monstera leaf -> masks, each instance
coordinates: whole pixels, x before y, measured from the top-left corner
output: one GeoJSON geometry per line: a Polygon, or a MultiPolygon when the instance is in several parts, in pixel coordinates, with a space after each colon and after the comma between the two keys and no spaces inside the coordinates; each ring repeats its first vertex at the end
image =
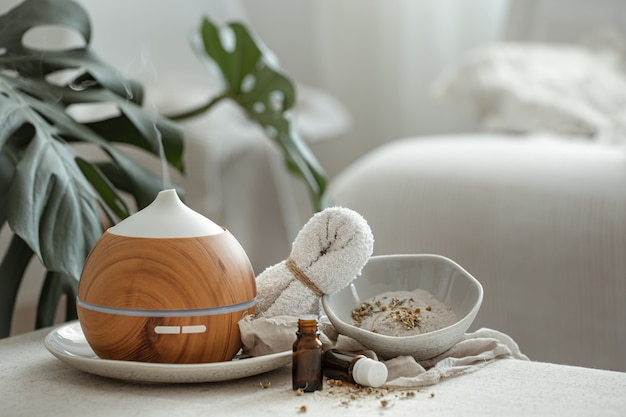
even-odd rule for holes
{"type": "Polygon", "coordinates": [[[230,98],[243,109],[249,118],[260,125],[268,137],[274,141],[282,150],[289,169],[304,179],[310,190],[316,212],[326,207],[325,194],[327,181],[323,170],[314,156],[298,134],[292,123],[290,111],[295,103],[296,93],[294,85],[279,69],[272,55],[260,41],[251,35],[244,25],[234,22],[220,29],[206,18],[202,22],[199,39],[193,43],[199,55],[215,72],[224,85],[224,91],[203,105],[189,112],[171,118],[178,119],[194,116],[205,112],[222,99],[230,98]]]}
{"type": "MultiPolygon", "coordinates": [[[[173,166],[182,171],[183,134],[173,122],[145,111],[141,108],[142,90],[139,84],[121,76],[118,71],[99,60],[89,49],[91,30],[88,16],[77,3],[61,0],[27,0],[0,17],[0,225],[7,223],[14,234],[12,242],[0,265],[1,304],[0,319],[0,338],[8,333],[7,313],[10,319],[15,294],[25,268],[34,253],[49,271],[41,298],[40,313],[51,317],[61,294],[75,289],[86,255],[103,231],[103,221],[116,222],[131,214],[119,191],[126,191],[132,194],[140,208],[149,203],[163,187],[163,180],[142,167],[119,150],[117,143],[136,146],[156,155],[162,155],[173,166]],[[24,44],[24,35],[31,29],[48,25],[62,26],[77,32],[84,41],[85,47],[68,49],[42,50],[24,44]],[[78,107],[103,103],[116,109],[118,114],[95,121],[80,123],[72,114],[78,107]],[[104,155],[99,162],[77,152],[76,142],[84,142],[101,149],[104,155]]],[[[37,321],[41,325],[49,324],[46,319],[37,321]]]]}

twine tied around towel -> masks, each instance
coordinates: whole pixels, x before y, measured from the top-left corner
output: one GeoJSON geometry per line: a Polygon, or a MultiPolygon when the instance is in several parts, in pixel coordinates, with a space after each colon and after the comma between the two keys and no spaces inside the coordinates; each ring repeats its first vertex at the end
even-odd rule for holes
{"type": "Polygon", "coordinates": [[[321,298],[324,294],[306,274],[298,267],[293,259],[289,258],[286,261],[286,266],[296,279],[302,283],[312,291],[316,295],[321,298]]]}

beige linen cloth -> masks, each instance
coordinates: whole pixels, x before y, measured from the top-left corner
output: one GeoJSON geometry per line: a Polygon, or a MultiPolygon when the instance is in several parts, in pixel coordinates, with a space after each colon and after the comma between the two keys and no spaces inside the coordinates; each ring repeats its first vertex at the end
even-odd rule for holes
{"type": "MultiPolygon", "coordinates": [[[[433,385],[443,379],[473,372],[498,359],[511,359],[528,360],[513,339],[504,333],[485,327],[471,333],[465,333],[462,339],[447,351],[431,359],[417,362],[412,356],[401,356],[384,361],[389,373],[385,387],[414,388],[433,385]]],[[[258,356],[291,350],[295,337],[297,326],[297,318],[289,316],[278,316],[270,318],[253,319],[249,317],[241,320],[239,324],[245,353],[254,356],[258,356]]],[[[346,336],[338,334],[331,324],[322,320],[320,324],[320,337],[325,349],[332,347],[345,351],[361,353],[376,359],[375,352],[369,351],[358,342],[346,336]]]]}

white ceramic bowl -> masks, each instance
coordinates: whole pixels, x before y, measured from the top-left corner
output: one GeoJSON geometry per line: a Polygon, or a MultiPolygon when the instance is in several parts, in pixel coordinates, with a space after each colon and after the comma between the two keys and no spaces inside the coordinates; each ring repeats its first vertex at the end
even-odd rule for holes
{"type": "Polygon", "coordinates": [[[358,341],[366,347],[373,350],[382,358],[387,359],[398,356],[409,355],[419,360],[429,359],[446,351],[460,340],[473,321],[482,303],[483,291],[481,284],[460,266],[448,258],[437,255],[405,254],[407,255],[384,255],[371,257],[358,278],[346,288],[335,294],[323,296],[322,303],[327,316],[337,331],[358,341]],[[374,333],[352,325],[351,314],[354,308],[360,306],[363,301],[387,291],[411,291],[421,289],[428,291],[440,301],[453,310],[456,316],[456,322],[444,328],[418,335],[397,337],[374,333]]]}

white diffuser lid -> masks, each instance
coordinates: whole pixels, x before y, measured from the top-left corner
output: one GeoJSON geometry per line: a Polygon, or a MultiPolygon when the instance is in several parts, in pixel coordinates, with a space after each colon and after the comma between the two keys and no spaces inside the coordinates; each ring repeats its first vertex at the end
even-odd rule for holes
{"type": "Polygon", "coordinates": [[[185,205],[179,198],[174,189],[169,189],[160,192],[151,204],[107,230],[116,235],[145,238],[180,238],[213,235],[224,232],[223,228],[185,205]]]}
{"type": "Polygon", "coordinates": [[[381,362],[368,358],[361,358],[355,362],[352,372],[352,375],[355,382],[363,386],[378,387],[382,386],[386,382],[388,375],[388,371],[386,366],[381,362]]]}

